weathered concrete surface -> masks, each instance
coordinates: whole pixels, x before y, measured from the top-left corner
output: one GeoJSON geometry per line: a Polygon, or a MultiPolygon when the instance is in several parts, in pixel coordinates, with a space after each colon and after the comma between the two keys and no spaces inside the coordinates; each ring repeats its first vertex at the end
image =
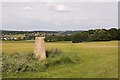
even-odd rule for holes
{"type": "Polygon", "coordinates": [[[46,59],[46,55],[44,43],[44,38],[46,37],[36,37],[35,40],[35,46],[34,51],[35,57],[37,60],[41,60],[42,61],[46,59]]]}

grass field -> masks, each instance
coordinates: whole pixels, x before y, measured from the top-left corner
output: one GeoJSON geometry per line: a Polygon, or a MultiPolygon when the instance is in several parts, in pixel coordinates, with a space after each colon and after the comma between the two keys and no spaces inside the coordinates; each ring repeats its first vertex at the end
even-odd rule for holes
{"type": "MultiPolygon", "coordinates": [[[[109,41],[107,42],[93,42],[75,43],[74,44],[71,42],[59,42],[45,43],[46,50],[52,49],[54,48],[58,48],[62,50],[64,54],[64,55],[72,57],[73,56],[79,56],[80,58],[80,63],[76,64],[66,64],[53,67],[49,68],[47,71],[43,72],[36,71],[32,72],[27,72],[16,74],[14,76],[9,74],[5,76],[9,77],[13,77],[36,78],[117,78],[118,76],[118,41],[109,41]]],[[[2,52],[3,52],[7,54],[11,54],[17,52],[24,54],[33,52],[34,48],[34,41],[3,41],[2,44],[2,52]]]]}

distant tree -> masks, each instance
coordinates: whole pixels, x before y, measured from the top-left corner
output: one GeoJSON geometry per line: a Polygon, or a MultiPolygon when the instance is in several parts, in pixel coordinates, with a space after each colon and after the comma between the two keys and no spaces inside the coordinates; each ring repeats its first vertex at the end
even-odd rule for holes
{"type": "Polygon", "coordinates": [[[85,41],[89,41],[88,32],[86,31],[78,33],[77,33],[73,35],[72,40],[73,43],[76,43],[85,41]]]}
{"type": "Polygon", "coordinates": [[[25,36],[24,38],[23,36],[23,40],[26,40],[25,36]]]}
{"type": "Polygon", "coordinates": [[[108,33],[111,35],[109,36],[111,40],[118,40],[118,30],[116,28],[112,28],[108,30],[108,33]]]}
{"type": "Polygon", "coordinates": [[[120,27],[118,30],[118,40],[120,40],[120,27]]]}
{"type": "Polygon", "coordinates": [[[95,40],[93,41],[106,41],[110,40],[108,35],[109,35],[107,32],[107,31],[99,29],[96,29],[94,33],[93,39],[95,40]]]}
{"type": "Polygon", "coordinates": [[[71,41],[71,36],[70,35],[66,35],[65,37],[64,35],[64,41],[71,41]]]}
{"type": "Polygon", "coordinates": [[[58,40],[55,38],[56,36],[49,35],[51,36],[46,36],[45,39],[45,41],[50,42],[56,42],[58,40]]]}
{"type": "Polygon", "coordinates": [[[76,43],[82,42],[80,39],[81,34],[79,33],[75,33],[77,34],[73,34],[72,38],[72,42],[75,43],[76,43]]]}

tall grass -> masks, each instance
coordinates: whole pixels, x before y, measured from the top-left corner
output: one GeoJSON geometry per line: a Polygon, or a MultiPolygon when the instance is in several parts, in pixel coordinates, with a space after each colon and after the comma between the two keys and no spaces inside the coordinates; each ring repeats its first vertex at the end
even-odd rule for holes
{"type": "Polygon", "coordinates": [[[66,64],[71,64],[76,63],[80,60],[76,60],[73,56],[73,58],[71,58],[62,54],[64,53],[60,50],[58,49],[52,49],[47,51],[46,50],[47,55],[47,59],[44,61],[39,61],[35,59],[34,58],[34,54],[32,53],[27,54],[15,53],[11,55],[10,55],[3,53],[3,68],[2,70],[3,74],[8,74],[12,73],[13,74],[25,72],[30,71],[38,71],[42,72],[45,71],[50,67],[59,66],[57,65],[66,64]]]}

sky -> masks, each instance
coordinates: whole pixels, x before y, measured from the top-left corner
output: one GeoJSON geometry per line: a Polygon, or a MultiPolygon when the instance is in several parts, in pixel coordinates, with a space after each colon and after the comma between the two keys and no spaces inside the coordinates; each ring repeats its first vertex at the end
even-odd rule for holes
{"type": "Polygon", "coordinates": [[[50,2],[45,1],[41,2],[2,2],[2,20],[0,20],[0,23],[2,23],[2,29],[5,30],[35,30],[56,31],[75,30],[81,30],[96,29],[100,29],[104,28],[106,29],[113,28],[117,28],[118,26],[118,3],[116,2],[56,2],[52,1],[50,2]]]}

